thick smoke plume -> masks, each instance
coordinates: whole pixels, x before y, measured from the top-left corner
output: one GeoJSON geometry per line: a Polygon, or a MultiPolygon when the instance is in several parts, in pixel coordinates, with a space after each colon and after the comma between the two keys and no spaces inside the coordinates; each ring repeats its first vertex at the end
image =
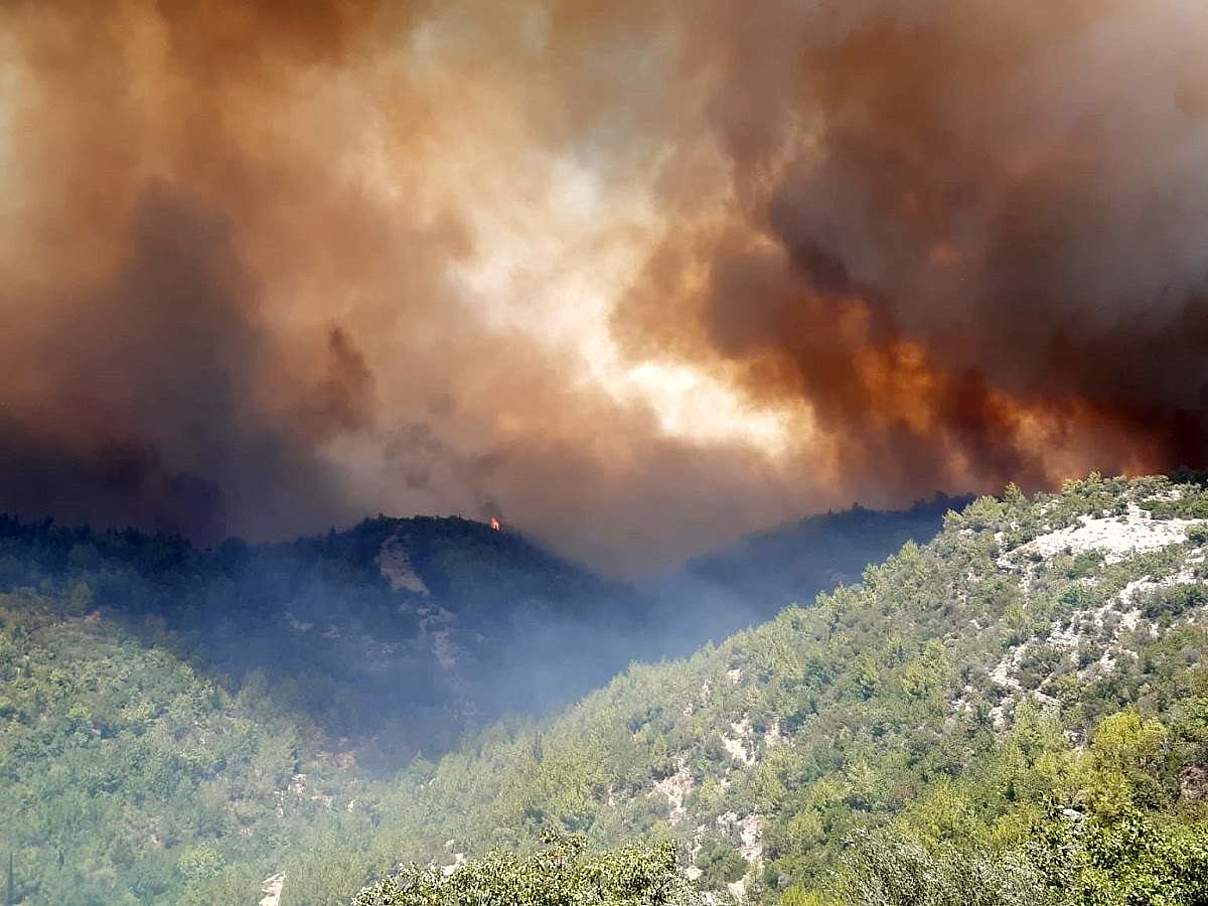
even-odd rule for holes
{"type": "Polygon", "coordinates": [[[1196,174],[1208,148],[1208,70],[1203,63],[1208,16],[1198,3],[927,1],[769,4],[723,21],[726,63],[710,106],[729,162],[733,194],[722,222],[668,235],[650,276],[618,316],[667,339],[682,337],[685,320],[697,327],[697,340],[687,354],[739,366],[751,391],[775,399],[799,397],[808,404],[842,481],[868,484],[1044,482],[1089,463],[1115,469],[1203,463],[1208,443],[1207,345],[1208,190],[1196,174]]]}
{"type": "Polygon", "coordinates": [[[1017,481],[1039,486],[1083,469],[1132,470],[1203,464],[1208,448],[1208,185],[1200,175],[1208,149],[1208,12],[1197,2],[927,0],[457,3],[11,0],[0,7],[0,355],[0,509],[183,531],[206,542],[234,532],[262,538],[324,527],[379,510],[495,513],[612,569],[641,569],[798,511],[861,499],[878,504],[1017,481]],[[670,390],[685,373],[698,382],[677,396],[670,390]]]}

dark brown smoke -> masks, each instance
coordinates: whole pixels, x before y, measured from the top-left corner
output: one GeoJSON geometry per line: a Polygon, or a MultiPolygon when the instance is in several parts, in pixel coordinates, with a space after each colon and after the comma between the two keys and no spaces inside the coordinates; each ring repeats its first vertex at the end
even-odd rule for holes
{"type": "Polygon", "coordinates": [[[608,568],[640,570],[798,511],[860,499],[879,504],[1018,481],[1039,486],[1087,469],[1136,470],[1203,464],[1208,443],[1208,191],[1200,174],[1208,147],[1208,15],[1194,2],[924,0],[484,3],[54,0],[0,4],[0,354],[8,367],[0,393],[0,507],[30,515],[152,526],[211,541],[233,532],[261,538],[320,528],[381,510],[498,514],[608,568]],[[776,444],[721,416],[669,423],[655,389],[632,390],[624,369],[654,365],[704,374],[783,426],[776,444]]]}
{"type": "Polygon", "coordinates": [[[800,399],[812,413],[841,482],[858,488],[1050,482],[1080,468],[1149,469],[1204,462],[1208,447],[1206,298],[1208,194],[1195,174],[1208,146],[1208,124],[1199,105],[1208,74],[1200,63],[1208,26],[1202,7],[1185,3],[1068,2],[1008,4],[930,0],[921,3],[769,4],[719,19],[724,63],[710,105],[731,175],[725,228],[668,232],[651,271],[616,315],[616,325],[644,355],[652,336],[674,349],[686,334],[696,343],[682,354],[745,374],[746,387],[764,400],[800,399]],[[705,270],[704,286],[676,293],[666,262],[705,270]]]}

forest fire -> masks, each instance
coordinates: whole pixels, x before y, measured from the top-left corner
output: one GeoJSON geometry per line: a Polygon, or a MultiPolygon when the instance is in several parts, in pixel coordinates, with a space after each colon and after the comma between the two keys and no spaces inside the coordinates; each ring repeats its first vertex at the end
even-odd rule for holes
{"type": "Polygon", "coordinates": [[[497,517],[491,516],[489,523],[491,530],[497,532],[501,532],[503,527],[501,521],[497,517]]]}

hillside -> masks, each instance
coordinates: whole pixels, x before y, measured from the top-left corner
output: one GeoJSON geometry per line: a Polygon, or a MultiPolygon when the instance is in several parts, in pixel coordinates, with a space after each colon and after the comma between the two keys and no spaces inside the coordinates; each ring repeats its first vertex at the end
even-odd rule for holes
{"type": "Polygon", "coordinates": [[[149,648],[86,605],[79,585],[63,596],[28,591],[0,595],[0,814],[0,852],[12,856],[15,903],[127,906],[154,902],[198,906],[246,902],[281,854],[342,820],[366,827],[367,815],[357,807],[333,815],[331,802],[372,801],[372,786],[356,776],[351,756],[321,752],[308,727],[278,713],[255,681],[232,695],[163,648],[149,648]]]}
{"type": "MultiPolygon", "coordinates": [[[[291,879],[287,899],[302,895],[292,879],[310,877],[314,902],[338,902],[384,864],[368,845],[394,807],[379,800],[390,791],[382,781],[406,769],[413,755],[440,756],[464,733],[508,713],[542,714],[607,681],[634,658],[662,656],[671,645],[696,645],[710,627],[682,596],[636,591],[557,558],[515,533],[460,519],[374,519],[348,530],[276,545],[224,544],[209,551],[172,537],[0,520],[0,797],[8,819],[0,833],[0,854],[13,852],[22,903],[233,903],[284,870],[291,879]]],[[[410,768],[412,777],[425,776],[431,765],[421,759],[410,768]]],[[[871,532],[866,548],[883,544],[883,535],[871,532]]],[[[809,558],[809,551],[784,549],[787,556],[809,558]]],[[[892,524],[898,513],[868,517],[892,524]]],[[[825,548],[825,530],[812,539],[825,548]]]]}
{"type": "Polygon", "coordinates": [[[542,713],[567,704],[607,681],[631,662],[687,652],[768,616],[790,600],[832,585],[886,555],[908,537],[927,538],[939,529],[939,508],[929,505],[900,513],[862,510],[820,516],[692,565],[671,579],[641,589],[606,580],[535,545],[520,534],[459,518],[368,519],[352,529],[280,544],[248,545],[233,539],[214,549],[198,549],[180,538],[127,531],[108,533],[0,518],[0,592],[40,587],[82,597],[75,607],[115,622],[148,644],[166,647],[232,691],[255,676],[277,708],[313,725],[335,747],[356,750],[363,766],[390,772],[416,754],[441,754],[465,732],[508,713],[542,713]]]}
{"type": "MultiPolygon", "coordinates": [[[[762,902],[877,902],[878,858],[919,877],[948,878],[968,894],[969,878],[1017,875],[1040,886],[1019,888],[1017,902],[1038,901],[1040,888],[1100,902],[1194,903],[1194,874],[1208,867],[1205,826],[1208,779],[1208,677],[1204,670],[1208,495],[1200,485],[1163,479],[1107,480],[1095,476],[1030,500],[1010,488],[1002,501],[983,497],[947,520],[942,534],[925,546],[908,543],[883,565],[867,569],[859,586],[843,588],[681,662],[634,668],[554,721],[533,729],[497,728],[404,783],[383,804],[381,829],[353,846],[382,865],[409,858],[448,863],[493,847],[526,848],[547,828],[584,833],[598,845],[649,834],[676,840],[688,873],[706,888],[762,902]],[[1140,883],[1171,891],[1170,898],[1135,898],[1140,883]],[[1054,849],[1029,849],[1032,840],[1051,841],[1054,849]]],[[[283,906],[325,902],[304,876],[287,888],[283,906]]]]}
{"type": "Polygon", "coordinates": [[[254,676],[277,707],[311,723],[337,746],[356,748],[364,762],[388,770],[420,751],[443,752],[468,728],[510,710],[534,711],[567,702],[610,677],[636,654],[629,649],[650,607],[636,592],[557,558],[519,536],[460,518],[377,519],[345,531],[283,544],[251,546],[232,540],[212,550],[197,549],[181,539],[130,532],[94,532],[40,523],[0,522],[0,589],[45,588],[84,596],[77,608],[115,622],[148,644],[167,647],[207,676],[234,690],[254,676]],[[567,651],[606,629],[616,641],[568,658],[567,651]]]}
{"type": "MultiPolygon", "coordinates": [[[[375,749],[335,747],[328,716],[305,695],[323,662],[264,659],[262,645],[234,643],[274,632],[291,656],[352,657],[329,690],[336,701],[376,667],[369,632],[427,615],[398,608],[402,600],[457,594],[458,613],[484,627],[509,625],[492,603],[500,587],[546,616],[562,613],[547,588],[588,595],[611,587],[515,538],[442,520],[371,520],[355,530],[265,549],[229,544],[208,553],[169,539],[7,524],[0,568],[10,589],[0,601],[0,667],[4,672],[0,792],[7,817],[0,843],[14,853],[23,903],[253,903],[263,894],[278,906],[344,906],[363,884],[405,861],[455,866],[492,848],[530,850],[549,832],[584,834],[593,849],[651,836],[674,844],[685,874],[712,896],[791,904],[921,902],[884,896],[886,865],[897,884],[943,877],[955,893],[934,903],[968,902],[968,877],[1021,879],[993,903],[1035,903],[1057,878],[1071,890],[1115,884],[1118,895],[1086,900],[1117,904],[1140,876],[1165,889],[1187,892],[1192,881],[1159,875],[1171,865],[1198,872],[1208,838],[1208,679],[1203,670],[1208,491],[1165,479],[1109,480],[1094,477],[1029,501],[1017,492],[973,502],[925,546],[909,542],[883,565],[867,568],[860,584],[835,590],[682,661],[636,666],[556,718],[495,723],[435,762],[418,759],[393,780],[369,780],[364,763],[375,749]],[[1102,852],[1135,853],[1138,838],[1162,857],[1097,864],[1102,852]],[[411,527],[403,552],[389,542],[411,527]]],[[[460,659],[490,648],[488,640],[453,634],[460,659]]],[[[397,712],[384,700],[378,710],[345,717],[364,728],[397,712]]],[[[552,661],[553,669],[591,652],[586,636],[552,661]]],[[[1190,895],[1128,902],[1194,903],[1190,895]]]]}
{"type": "Polygon", "coordinates": [[[973,498],[939,495],[902,510],[876,510],[854,505],[851,509],[815,515],[742,538],[733,545],[692,559],[681,569],[655,586],[655,599],[682,601],[685,609],[693,613],[695,631],[688,635],[687,644],[674,653],[688,654],[705,641],[720,641],[733,633],[774,617],[786,604],[810,602],[819,592],[858,581],[867,564],[879,562],[910,540],[925,544],[941,530],[946,512],[963,508],[973,498]]]}
{"type": "MultiPolygon", "coordinates": [[[[556,558],[518,536],[460,519],[375,519],[344,532],[277,545],[249,546],[233,540],[214,550],[200,550],[177,538],[0,520],[0,808],[0,852],[14,855],[16,892],[23,904],[245,903],[289,853],[305,853],[321,840],[364,836],[375,821],[376,777],[393,775],[419,751],[439,753],[451,747],[463,731],[508,710],[539,711],[607,679],[630,655],[603,647],[585,657],[581,641],[595,628],[634,638],[644,610],[636,593],[556,558]]],[[[371,867],[356,857],[323,872],[335,887],[359,883],[371,867]]]]}

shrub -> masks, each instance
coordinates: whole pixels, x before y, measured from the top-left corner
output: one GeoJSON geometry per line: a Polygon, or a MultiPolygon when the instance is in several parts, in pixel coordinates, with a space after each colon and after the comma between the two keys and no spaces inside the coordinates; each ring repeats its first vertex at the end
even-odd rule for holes
{"type": "Polygon", "coordinates": [[[550,838],[546,847],[532,854],[493,853],[467,863],[447,874],[438,868],[413,866],[359,893],[353,906],[510,906],[515,903],[527,906],[693,906],[701,901],[688,882],[679,874],[673,848],[669,843],[635,844],[598,854],[587,854],[582,836],[550,838]]]}

